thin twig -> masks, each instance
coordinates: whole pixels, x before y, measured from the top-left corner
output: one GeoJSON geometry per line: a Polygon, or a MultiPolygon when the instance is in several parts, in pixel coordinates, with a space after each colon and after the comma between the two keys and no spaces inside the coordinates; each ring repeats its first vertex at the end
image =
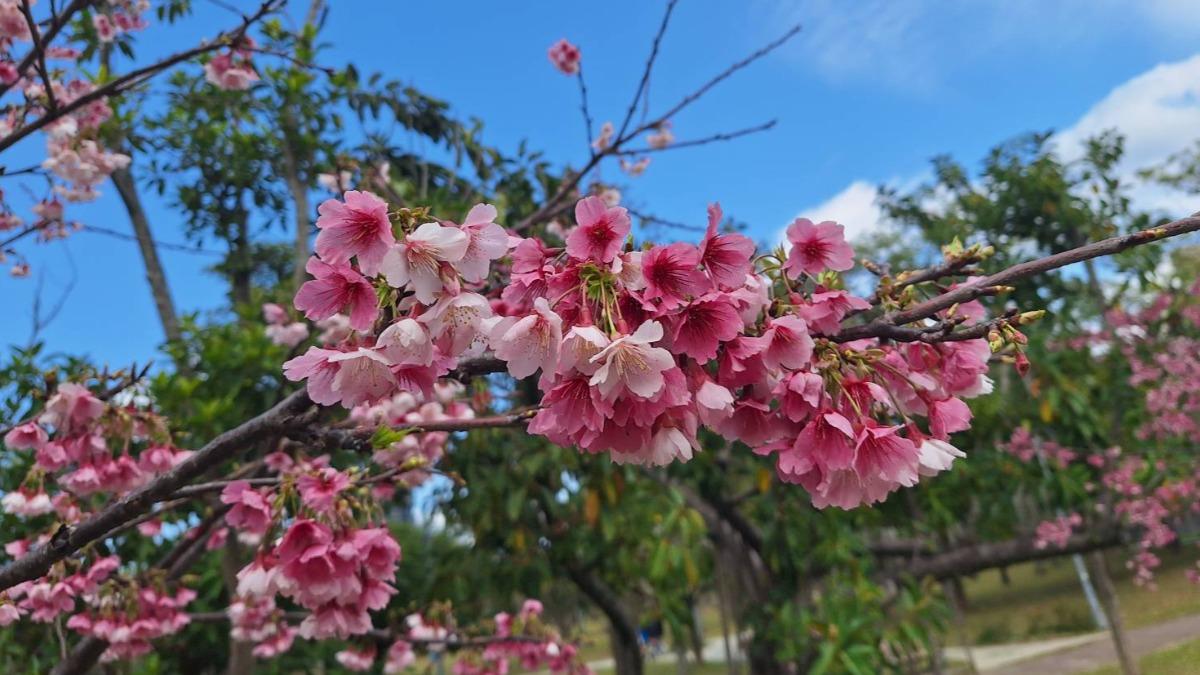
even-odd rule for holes
{"type": "Polygon", "coordinates": [[[669,21],[676,5],[678,0],[669,0],[664,13],[662,21],[652,43],[651,50],[644,67],[642,76],[617,135],[617,139],[624,139],[639,102],[647,88],[662,40],[668,27],[669,21]]]}
{"type": "Polygon", "coordinates": [[[647,147],[635,149],[621,150],[613,154],[622,155],[641,155],[649,153],[660,152],[703,145],[715,142],[728,141],[744,136],[770,130],[777,124],[777,120],[773,120],[754,126],[731,132],[722,132],[706,137],[678,142],[659,147],[647,147]]]}

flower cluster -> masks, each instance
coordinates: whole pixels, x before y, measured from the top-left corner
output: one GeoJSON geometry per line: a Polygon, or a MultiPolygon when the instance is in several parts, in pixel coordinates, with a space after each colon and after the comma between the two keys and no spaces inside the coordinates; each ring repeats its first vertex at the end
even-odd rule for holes
{"type": "Polygon", "coordinates": [[[565,39],[561,39],[549,48],[548,57],[554,67],[564,74],[569,76],[577,74],[579,70],[581,55],[579,48],[565,39]]]}
{"type": "Polygon", "coordinates": [[[298,321],[290,321],[287,310],[275,303],[267,303],[262,306],[263,317],[267,324],[265,334],[275,344],[289,348],[294,347],[305,340],[310,333],[306,323],[298,321]]]}
{"type": "Polygon", "coordinates": [[[250,88],[260,78],[255,71],[251,60],[254,44],[252,40],[244,36],[239,43],[222,52],[215,55],[205,64],[204,69],[205,77],[208,82],[223,90],[238,91],[250,88]]]}
{"type": "Polygon", "coordinates": [[[1066,516],[1060,516],[1053,520],[1044,521],[1038,524],[1035,534],[1035,547],[1040,550],[1045,549],[1052,545],[1060,549],[1066,547],[1070,538],[1073,529],[1083,524],[1082,516],[1078,513],[1072,513],[1066,516]]]}
{"type": "MultiPolygon", "coordinates": [[[[284,365],[287,378],[305,379],[313,401],[352,408],[409,393],[430,397],[435,382],[464,359],[490,350],[516,379],[538,376],[543,399],[528,429],[562,445],[608,454],[614,461],[658,465],[690,459],[700,448],[701,426],[763,454],[777,454],[780,479],[807,487],[816,505],[847,508],[883,500],[890,491],[947,468],[962,453],[948,443],[950,434],[967,428],[972,416],[963,399],[990,392],[988,343],[982,339],[941,342],[886,343],[877,339],[838,341],[844,319],[872,306],[839,286],[839,273],[853,266],[853,253],[839,224],[798,219],[788,230],[790,249],[755,258],[755,244],[741,234],[720,232],[721,207],[710,207],[707,231],[699,243],[678,242],[635,249],[628,243],[631,225],[627,210],[591,196],[579,201],[562,249],[503,231],[491,205],[476,205],[461,224],[443,220],[422,222],[410,212],[391,218],[385,202],[370,193],[353,191],[321,205],[316,253],[307,266],[315,278],[298,291],[295,306],[315,321],[345,312],[359,334],[328,348],[314,348],[284,365]],[[500,259],[511,270],[503,285],[491,283],[490,265],[500,259]]],[[[974,315],[957,317],[965,325],[981,318],[974,315]]]]}

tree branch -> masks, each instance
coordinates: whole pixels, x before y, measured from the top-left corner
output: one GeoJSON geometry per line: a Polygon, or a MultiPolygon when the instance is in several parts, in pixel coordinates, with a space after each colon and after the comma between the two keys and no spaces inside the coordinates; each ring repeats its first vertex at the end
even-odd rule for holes
{"type": "Polygon", "coordinates": [[[155,503],[167,499],[176,491],[211,468],[233,457],[240,451],[269,435],[286,432],[299,416],[313,405],[304,390],[298,390],[269,410],[218,436],[178,465],[73,527],[62,525],[46,544],[39,546],[20,558],[0,568],[0,590],[5,590],[19,583],[43,576],[53,564],[70,556],[89,544],[102,538],[112,530],[150,510],[155,503]]]}
{"type": "Polygon", "coordinates": [[[951,290],[904,310],[888,312],[870,322],[846,328],[829,338],[839,343],[865,338],[886,336],[898,326],[934,316],[941,310],[982,297],[995,287],[1010,285],[1014,282],[1076,263],[1118,253],[1134,247],[1200,230],[1200,212],[1188,217],[1173,221],[1161,226],[1110,238],[1045,257],[1024,262],[951,290]]]}

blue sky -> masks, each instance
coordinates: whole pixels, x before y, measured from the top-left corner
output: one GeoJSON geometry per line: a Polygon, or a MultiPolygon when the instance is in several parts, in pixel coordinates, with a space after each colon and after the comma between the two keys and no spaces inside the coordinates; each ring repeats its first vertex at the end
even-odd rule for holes
{"type": "MultiPolygon", "coordinates": [[[[932,155],[948,152],[972,166],[997,142],[1029,130],[1058,129],[1067,152],[1085,135],[1115,126],[1129,134],[1129,171],[1161,159],[1200,136],[1200,3],[1164,0],[1131,3],[1114,0],[1027,0],[951,3],[914,0],[680,1],[650,88],[651,113],[669,106],[714,74],[799,21],[806,27],[792,43],[730,80],[673,120],[680,141],[778,118],[774,131],[731,142],[656,155],[644,177],[628,180],[610,165],[601,177],[621,184],[627,203],[672,220],[701,222],[707,202],[717,199],[760,240],[771,240],[796,215],[839,219],[854,233],[880,226],[872,202],[875,184],[910,184],[922,177],[932,155]]],[[[586,153],[575,84],[549,67],[544,51],[563,36],[581,46],[596,120],[620,119],[637,81],[663,6],[655,0],[614,0],[605,4],[569,2],[407,2],[356,0],[333,3],[325,62],[354,62],[362,72],[380,71],[451,103],[456,113],[485,120],[484,140],[509,151],[524,139],[556,163],[578,165],[586,153]]],[[[0,297],[8,319],[0,324],[0,345],[24,344],[30,332],[30,311],[39,273],[44,275],[44,301],[50,305],[74,277],[61,317],[41,333],[51,349],[84,354],[116,366],[153,356],[161,334],[134,243],[83,232],[64,243],[24,247],[36,269],[33,279],[0,278],[0,297]]],[[[182,311],[215,309],[223,300],[221,283],[203,271],[211,257],[164,250],[162,256],[177,304],[182,311]]],[[[230,23],[233,17],[201,1],[201,18],[186,26],[148,30],[142,37],[143,54],[166,53],[230,23]]],[[[128,233],[130,225],[109,184],[102,199],[73,212],[83,222],[128,233]]],[[[156,238],[182,243],[181,224],[164,204],[148,198],[156,238]]],[[[1196,209],[1174,196],[1147,187],[1137,193],[1142,204],[1179,213],[1196,209]]],[[[38,138],[1,161],[11,167],[37,155],[38,138]]]]}

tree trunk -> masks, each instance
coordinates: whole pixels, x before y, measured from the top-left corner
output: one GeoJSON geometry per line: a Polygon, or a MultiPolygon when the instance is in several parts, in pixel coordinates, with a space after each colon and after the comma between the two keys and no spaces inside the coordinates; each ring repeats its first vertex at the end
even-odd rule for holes
{"type": "MultiPolygon", "coordinates": [[[[232,598],[236,591],[237,585],[237,573],[242,567],[242,549],[234,533],[230,532],[226,540],[221,561],[221,568],[223,580],[228,594],[232,598]]],[[[254,671],[253,643],[235,640],[230,636],[229,641],[229,653],[226,671],[226,675],[251,675],[254,671]]]]}
{"type": "Polygon", "coordinates": [[[135,180],[129,168],[116,169],[110,176],[127,210],[144,263],[147,279],[166,339],[172,343],[182,340],[182,334],[163,268],[157,254],[149,223],[138,193],[135,180]]]}
{"type": "Polygon", "coordinates": [[[578,588],[604,613],[610,624],[612,654],[617,675],[643,675],[643,657],[638,640],[638,627],[615,592],[602,581],[588,571],[569,565],[566,569],[567,575],[578,588]]]}
{"type": "MultiPolygon", "coordinates": [[[[306,187],[300,179],[296,158],[290,142],[291,134],[285,131],[281,141],[285,179],[292,198],[295,213],[294,254],[292,277],[293,291],[298,291],[306,277],[305,266],[309,256],[310,215],[308,197],[306,187]]],[[[284,116],[285,123],[292,118],[286,110],[284,116]]]]}
{"type": "Polygon", "coordinates": [[[249,304],[251,300],[251,293],[253,266],[250,249],[248,214],[242,209],[235,225],[235,235],[229,253],[229,269],[231,284],[231,299],[235,305],[249,304]]]}
{"type": "Polygon", "coordinates": [[[1128,645],[1119,606],[1119,602],[1112,579],[1109,573],[1107,563],[1102,549],[1090,552],[1088,556],[1092,568],[1091,573],[1096,583],[1096,590],[1101,604],[1107,616],[1110,631],[1122,671],[1126,675],[1139,675],[1137,665],[1128,645]]]}
{"type": "Polygon", "coordinates": [[[704,655],[705,637],[701,629],[698,607],[694,596],[689,595],[687,599],[690,620],[688,627],[688,635],[695,657],[695,663],[702,666],[704,662],[704,655]]]}

